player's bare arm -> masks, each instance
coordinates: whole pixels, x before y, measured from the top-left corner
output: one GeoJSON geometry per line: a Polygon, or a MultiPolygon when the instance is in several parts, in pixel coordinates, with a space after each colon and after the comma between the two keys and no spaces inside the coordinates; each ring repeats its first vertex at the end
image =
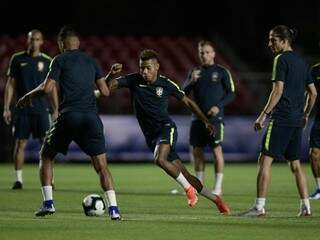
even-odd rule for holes
{"type": "Polygon", "coordinates": [[[308,84],[307,89],[307,95],[306,102],[304,108],[304,126],[305,128],[308,122],[308,119],[315,102],[317,97],[317,93],[316,88],[314,84],[315,83],[310,83],[312,84],[308,84]]]}
{"type": "Polygon", "coordinates": [[[198,116],[205,124],[206,128],[210,131],[210,134],[214,134],[214,127],[209,121],[205,115],[203,113],[195,102],[188,97],[186,96],[185,95],[182,99],[182,101],[188,109],[198,116]]]}
{"type": "Polygon", "coordinates": [[[11,123],[12,117],[10,108],[12,101],[13,98],[15,94],[15,87],[16,81],[15,83],[15,78],[11,77],[8,77],[8,78],[5,89],[4,100],[4,106],[3,117],[6,124],[8,125],[11,123]]]}
{"type": "Polygon", "coordinates": [[[259,131],[259,130],[263,129],[265,121],[267,117],[268,116],[279,101],[282,95],[284,87],[284,82],[280,81],[277,81],[273,83],[273,88],[271,92],[267,103],[263,110],[260,114],[256,121],[255,120],[254,127],[255,131],[259,131]]]}
{"type": "Polygon", "coordinates": [[[22,108],[29,106],[32,106],[32,99],[35,98],[43,96],[43,95],[51,93],[56,87],[56,81],[50,78],[48,78],[43,82],[36,88],[32,90],[25,95],[21,98],[19,99],[17,103],[17,107],[22,108]]]}

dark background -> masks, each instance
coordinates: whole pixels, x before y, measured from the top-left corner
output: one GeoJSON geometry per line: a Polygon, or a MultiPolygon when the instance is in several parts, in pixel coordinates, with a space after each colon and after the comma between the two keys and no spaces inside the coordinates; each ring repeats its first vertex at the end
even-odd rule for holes
{"type": "Polygon", "coordinates": [[[0,34],[19,34],[27,32],[31,28],[39,28],[47,35],[55,35],[63,24],[71,24],[80,32],[85,35],[93,34],[104,35],[108,34],[125,35],[131,34],[136,35],[182,35],[211,37],[216,34],[232,47],[237,54],[256,71],[269,71],[271,66],[264,63],[270,62],[270,54],[266,47],[269,30],[277,24],[284,24],[297,29],[299,32],[295,48],[312,61],[319,55],[320,25],[320,1],[315,0],[307,1],[290,1],[290,4],[285,1],[231,1],[227,0],[221,1],[164,1],[128,1],[124,0],[112,1],[43,1],[10,2],[2,3],[0,18],[1,23],[0,34]]]}

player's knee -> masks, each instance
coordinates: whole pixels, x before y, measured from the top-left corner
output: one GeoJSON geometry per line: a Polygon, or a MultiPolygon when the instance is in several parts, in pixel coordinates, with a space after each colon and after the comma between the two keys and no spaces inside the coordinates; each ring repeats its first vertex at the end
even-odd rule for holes
{"type": "Polygon", "coordinates": [[[157,156],[155,159],[155,161],[156,165],[161,166],[159,167],[164,166],[166,159],[165,159],[162,157],[157,156]]]}
{"type": "Polygon", "coordinates": [[[297,172],[300,168],[300,164],[299,161],[293,161],[289,163],[290,167],[290,168],[292,172],[293,173],[297,172]]]}
{"type": "Polygon", "coordinates": [[[26,147],[27,143],[27,140],[17,140],[16,144],[17,146],[17,151],[19,152],[20,151],[24,151],[26,147]]]}
{"type": "Polygon", "coordinates": [[[312,149],[310,155],[311,160],[314,161],[320,161],[320,150],[312,149]]]}

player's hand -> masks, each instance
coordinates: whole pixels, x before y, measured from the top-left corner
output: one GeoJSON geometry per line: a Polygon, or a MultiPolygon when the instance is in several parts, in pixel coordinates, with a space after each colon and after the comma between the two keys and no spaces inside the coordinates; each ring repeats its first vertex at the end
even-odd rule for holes
{"type": "Polygon", "coordinates": [[[267,116],[264,112],[262,112],[257,119],[254,124],[254,130],[257,131],[258,131],[264,128],[265,125],[264,124],[265,121],[267,116]]]}
{"type": "Polygon", "coordinates": [[[111,66],[110,72],[112,75],[116,75],[122,72],[122,68],[123,68],[122,64],[118,63],[114,64],[111,66]]]}
{"type": "Polygon", "coordinates": [[[9,110],[4,110],[3,115],[4,120],[7,125],[10,125],[12,118],[11,111],[9,110]]]}
{"type": "Polygon", "coordinates": [[[31,99],[30,95],[24,95],[23,97],[19,99],[16,105],[16,107],[21,108],[30,107],[34,106],[32,104],[32,97],[31,99]]]}
{"type": "Polygon", "coordinates": [[[208,110],[207,115],[212,116],[216,116],[220,111],[219,107],[215,106],[211,107],[209,111],[208,110]]]}
{"type": "Polygon", "coordinates": [[[191,81],[196,82],[200,77],[200,72],[202,72],[198,69],[196,69],[192,71],[191,76],[191,81]]]}
{"type": "Polygon", "coordinates": [[[206,128],[210,133],[210,135],[214,136],[216,131],[215,126],[214,128],[214,124],[213,126],[210,122],[205,122],[205,126],[206,128]]]}

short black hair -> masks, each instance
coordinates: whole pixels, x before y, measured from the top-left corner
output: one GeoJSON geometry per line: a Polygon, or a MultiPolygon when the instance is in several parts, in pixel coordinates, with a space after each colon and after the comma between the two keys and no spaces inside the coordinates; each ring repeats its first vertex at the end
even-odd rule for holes
{"type": "Polygon", "coordinates": [[[145,61],[152,59],[154,59],[158,61],[159,63],[158,53],[154,50],[150,49],[147,49],[143,50],[140,54],[140,60],[145,61]]]}
{"type": "Polygon", "coordinates": [[[63,41],[68,37],[78,37],[78,33],[69,25],[67,25],[63,26],[60,30],[58,35],[58,39],[59,41],[63,41]]]}
{"type": "Polygon", "coordinates": [[[207,45],[212,47],[212,49],[215,49],[213,43],[209,40],[202,40],[198,42],[198,47],[202,47],[207,45]]]}

